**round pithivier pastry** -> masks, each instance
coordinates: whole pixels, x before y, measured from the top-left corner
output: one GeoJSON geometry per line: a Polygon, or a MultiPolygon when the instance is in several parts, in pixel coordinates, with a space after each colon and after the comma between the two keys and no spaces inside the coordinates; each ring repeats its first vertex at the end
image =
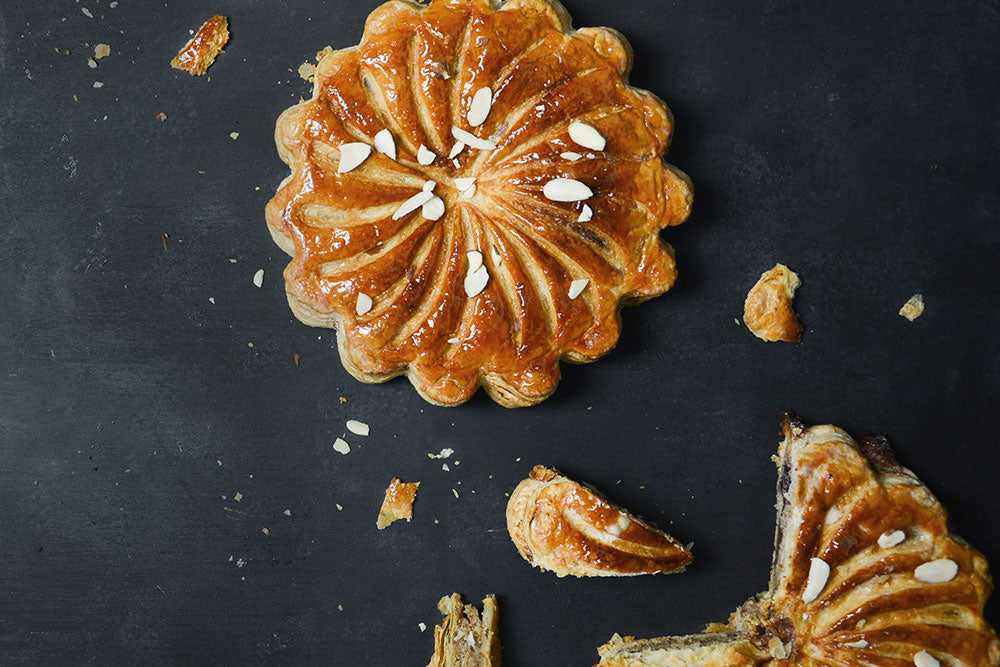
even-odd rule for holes
{"type": "Polygon", "coordinates": [[[360,46],[324,54],[316,70],[313,98],[284,111],[277,123],[276,140],[281,158],[293,169],[267,207],[267,222],[277,244],[293,258],[284,272],[289,306],[308,325],[336,328],[343,365],[362,382],[380,382],[405,373],[425,400],[441,405],[463,404],[481,384],[495,401],[509,407],[534,405],[552,394],[559,380],[559,361],[588,362],[610,351],[619,339],[619,307],[663,294],[676,280],[673,250],[658,236],[661,229],[687,219],[693,194],[687,177],[661,160],[673,133],[670,112],[654,95],[626,85],[632,55],[623,37],[606,27],[572,30],[565,9],[551,0],[435,0],[428,5],[392,0],[369,16],[360,46]]]}

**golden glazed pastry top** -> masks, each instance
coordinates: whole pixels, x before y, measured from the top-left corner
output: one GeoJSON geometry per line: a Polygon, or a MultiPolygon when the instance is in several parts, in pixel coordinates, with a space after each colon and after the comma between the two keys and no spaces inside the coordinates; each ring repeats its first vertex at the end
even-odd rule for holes
{"type": "Polygon", "coordinates": [[[643,640],[616,637],[601,649],[601,667],[660,667],[668,665],[727,667],[734,664],[848,667],[860,664],[892,667],[941,665],[977,667],[1000,664],[1000,641],[983,617],[983,607],[993,588],[987,563],[981,554],[948,530],[944,508],[912,473],[897,463],[884,437],[864,438],[859,444],[841,430],[831,426],[808,427],[788,418],[779,454],[778,517],[770,589],[740,607],[728,624],[701,635],[643,640]]]}
{"type": "Polygon", "coordinates": [[[797,273],[780,263],[764,273],[747,295],[744,308],[744,321],[751,332],[760,339],[771,342],[778,341],[799,342],[803,328],[797,318],[793,308],[794,295],[801,283],[797,273]]]}
{"type": "Polygon", "coordinates": [[[277,123],[276,146],[292,171],[266,209],[272,237],[292,258],[284,274],[292,312],[308,325],[337,328],[342,362],[359,380],[376,383],[405,373],[424,398],[439,405],[462,404],[482,385],[495,400],[506,406],[532,405],[552,394],[559,380],[559,359],[584,362],[606,354],[619,339],[619,306],[660,295],[672,286],[676,273],[672,250],[659,238],[659,230],[687,219],[692,195],[687,178],[661,160],[673,133],[669,110],[652,95],[626,85],[631,53],[621,35],[604,28],[571,29],[564,8],[547,0],[511,0],[498,8],[489,0],[435,0],[426,6],[395,0],[372,12],[359,47],[326,52],[316,70],[313,98],[284,112],[277,123]],[[436,200],[428,204],[425,186],[436,200]]]}
{"type": "Polygon", "coordinates": [[[558,576],[620,576],[644,574],[680,572],[693,560],[689,549],[654,526],[610,503],[594,491],[544,466],[536,466],[511,494],[506,511],[508,531],[519,552],[531,564],[553,572],[558,576]]]}

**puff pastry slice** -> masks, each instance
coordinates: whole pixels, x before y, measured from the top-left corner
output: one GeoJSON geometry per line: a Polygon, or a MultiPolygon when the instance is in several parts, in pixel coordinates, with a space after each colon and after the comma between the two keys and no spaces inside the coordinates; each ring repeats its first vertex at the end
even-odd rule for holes
{"type": "Polygon", "coordinates": [[[981,554],[948,530],[945,511],[926,487],[907,469],[898,464],[884,436],[870,437],[856,443],[847,433],[832,426],[805,427],[800,421],[786,416],[783,441],[776,459],[779,469],[776,541],[769,590],[745,603],[724,626],[714,626],[703,635],[642,640],[617,637],[600,649],[601,667],[659,667],[669,665],[724,667],[731,665],[872,666],[886,667],[981,666],[1000,664],[1000,644],[995,633],[983,618],[983,605],[993,589],[987,563],[981,554]]]}

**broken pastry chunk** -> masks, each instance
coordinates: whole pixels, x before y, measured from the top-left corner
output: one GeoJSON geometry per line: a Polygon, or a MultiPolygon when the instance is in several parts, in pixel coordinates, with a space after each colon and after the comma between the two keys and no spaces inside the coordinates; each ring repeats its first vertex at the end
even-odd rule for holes
{"type": "Polygon", "coordinates": [[[446,616],[441,624],[434,629],[434,654],[427,667],[500,667],[500,646],[497,633],[498,623],[498,612],[495,596],[489,595],[483,601],[483,611],[481,617],[474,605],[463,605],[460,595],[455,593],[448,597],[441,598],[437,608],[446,616]]]}
{"type": "Polygon", "coordinates": [[[170,64],[173,68],[187,71],[192,75],[204,75],[228,41],[229,37],[227,17],[219,15],[214,15],[200,27],[196,34],[187,42],[170,64]]]}
{"type": "Polygon", "coordinates": [[[506,512],[508,531],[520,554],[531,564],[560,576],[622,576],[644,574],[681,572],[693,558],[688,548],[650,524],[605,500],[599,493],[561,475],[558,471],[537,465],[511,495],[506,512]]]}
{"type": "Polygon", "coordinates": [[[420,483],[405,483],[397,478],[393,478],[388,487],[377,519],[377,527],[380,531],[395,521],[402,519],[411,520],[413,503],[420,483]]]}
{"type": "Polygon", "coordinates": [[[924,308],[924,302],[921,294],[915,294],[903,305],[899,311],[899,315],[907,319],[912,322],[923,314],[924,308]]]}
{"type": "Polygon", "coordinates": [[[809,427],[786,415],[778,457],[777,526],[769,589],[747,602],[732,615],[728,625],[711,625],[703,634],[642,640],[616,636],[600,650],[600,667],[662,667],[678,665],[729,667],[735,665],[852,667],[857,665],[904,666],[962,665],[968,667],[1000,664],[1000,641],[983,616],[983,607],[993,588],[986,558],[948,530],[946,511],[910,470],[898,464],[884,435],[855,441],[845,432],[830,425],[809,427]]]}
{"type": "Polygon", "coordinates": [[[801,282],[798,276],[787,267],[779,263],[775,267],[764,273],[747,295],[744,308],[744,321],[752,333],[762,340],[771,341],[799,342],[803,326],[798,321],[792,307],[792,303],[795,293],[801,282]]]}

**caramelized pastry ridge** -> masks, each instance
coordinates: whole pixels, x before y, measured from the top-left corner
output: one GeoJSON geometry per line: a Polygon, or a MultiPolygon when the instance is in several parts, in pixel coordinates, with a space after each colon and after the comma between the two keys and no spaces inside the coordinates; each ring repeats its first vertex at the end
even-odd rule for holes
{"type": "Polygon", "coordinates": [[[620,576],[683,571],[692,558],[688,549],[660,530],[610,503],[594,491],[543,466],[536,466],[511,494],[506,511],[508,531],[520,554],[531,564],[560,576],[620,576]]]}
{"type": "Polygon", "coordinates": [[[979,666],[1000,665],[1000,642],[983,617],[983,607],[993,588],[987,563],[981,554],[948,530],[946,514],[938,501],[912,473],[897,462],[884,436],[867,438],[858,443],[835,426],[806,427],[793,418],[786,418],[779,454],[778,517],[770,589],[743,605],[733,616],[724,632],[699,635],[700,663],[679,662],[691,637],[670,637],[640,641],[617,638],[601,649],[602,667],[618,667],[699,664],[709,667],[723,667],[733,664],[825,666],[933,664],[979,666]],[[733,650],[748,657],[749,662],[731,662],[733,650]]]}
{"type": "Polygon", "coordinates": [[[559,380],[559,360],[589,362],[608,352],[619,339],[619,306],[661,295],[677,277],[672,249],[658,236],[661,229],[685,221],[693,198],[687,177],[661,160],[673,133],[670,112],[656,97],[626,84],[632,54],[620,35],[602,27],[573,31],[563,8],[550,0],[511,0],[500,7],[487,0],[435,0],[428,5],[393,0],[370,14],[360,46],[326,53],[316,69],[313,98],[282,113],[276,128],[277,151],[292,171],[266,209],[271,236],[292,258],[284,274],[292,312],[307,325],[336,328],[343,364],[357,379],[377,383],[405,373],[425,400],[441,405],[460,405],[482,385],[493,399],[508,407],[534,405],[552,394],[559,380]]]}

